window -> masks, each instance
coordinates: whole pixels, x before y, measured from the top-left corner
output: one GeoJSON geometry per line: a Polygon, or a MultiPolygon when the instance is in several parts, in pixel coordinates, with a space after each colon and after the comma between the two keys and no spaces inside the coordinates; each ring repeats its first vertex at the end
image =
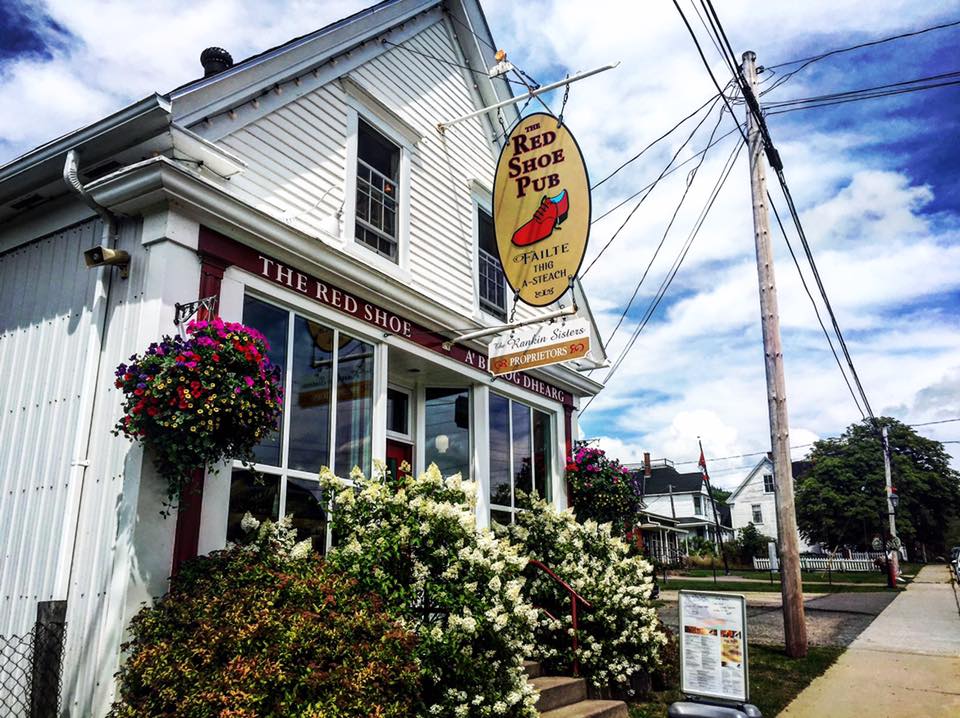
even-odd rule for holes
{"type": "Polygon", "coordinates": [[[407,391],[389,386],[387,393],[387,434],[409,440],[410,436],[410,395],[407,391]]]}
{"type": "Polygon", "coordinates": [[[771,475],[763,475],[764,487],[764,493],[774,493],[774,477],[771,475]]]}
{"type": "Polygon", "coordinates": [[[506,320],[506,284],[499,257],[495,236],[493,220],[490,214],[482,209],[478,208],[477,222],[478,242],[478,280],[479,302],[481,309],[501,319],[506,320]]]}
{"type": "Polygon", "coordinates": [[[693,497],[694,507],[694,513],[697,515],[702,515],[702,509],[701,496],[697,495],[693,497]]]}
{"type": "Polygon", "coordinates": [[[763,524],[762,509],[761,504],[754,504],[751,506],[752,514],[752,522],[755,524],[763,524]]]}
{"type": "Polygon", "coordinates": [[[358,122],[357,153],[356,213],[355,234],[356,241],[394,262],[398,262],[398,189],[400,161],[400,149],[361,119],[358,122]]]}
{"type": "Polygon", "coordinates": [[[466,480],[470,480],[470,401],[469,388],[426,388],[424,411],[425,431],[425,465],[435,463],[445,477],[458,473],[466,480]]]}
{"type": "Polygon", "coordinates": [[[302,537],[312,537],[318,550],[324,550],[327,518],[316,474],[321,466],[330,466],[339,476],[347,476],[354,465],[370,473],[373,399],[374,346],[287,310],[248,296],[244,300],[243,322],[263,332],[270,345],[269,358],[281,369],[286,390],[280,428],[261,442],[254,451],[257,468],[264,476],[256,482],[252,474],[235,465],[231,481],[227,538],[234,541],[239,535],[240,518],[249,510],[256,518],[276,518],[293,513],[293,522],[302,537]]]}
{"type": "Polygon", "coordinates": [[[517,509],[517,492],[531,493],[534,489],[543,498],[550,499],[551,454],[552,438],[551,420],[549,414],[491,392],[489,411],[491,520],[504,524],[510,524],[517,509]]]}

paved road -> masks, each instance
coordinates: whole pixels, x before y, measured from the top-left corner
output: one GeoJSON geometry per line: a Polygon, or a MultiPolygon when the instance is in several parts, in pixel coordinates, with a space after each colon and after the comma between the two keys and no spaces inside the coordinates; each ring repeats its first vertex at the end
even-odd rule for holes
{"type": "Polygon", "coordinates": [[[837,662],[823,675],[813,681],[780,715],[786,718],[866,718],[903,718],[909,716],[929,718],[955,718],[960,715],[960,603],[946,566],[925,566],[910,586],[896,598],[850,646],[837,662]]]}

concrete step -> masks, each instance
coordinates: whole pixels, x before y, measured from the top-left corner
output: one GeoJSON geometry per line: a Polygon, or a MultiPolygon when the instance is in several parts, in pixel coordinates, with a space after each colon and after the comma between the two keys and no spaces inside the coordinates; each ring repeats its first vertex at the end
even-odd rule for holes
{"type": "Polygon", "coordinates": [[[577,703],[541,713],[542,718],[628,718],[628,709],[626,704],[621,701],[595,700],[586,700],[577,703]]]}
{"type": "Polygon", "coordinates": [[[542,675],[542,668],[540,662],[525,660],[523,663],[523,667],[529,679],[533,679],[542,675]]]}
{"type": "Polygon", "coordinates": [[[580,702],[586,700],[586,680],[562,676],[540,676],[530,681],[540,694],[536,705],[537,709],[542,713],[580,702]]]}

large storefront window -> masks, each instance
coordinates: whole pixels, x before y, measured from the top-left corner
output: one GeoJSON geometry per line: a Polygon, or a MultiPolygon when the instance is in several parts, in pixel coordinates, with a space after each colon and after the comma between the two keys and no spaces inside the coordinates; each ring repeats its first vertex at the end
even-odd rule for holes
{"type": "Polygon", "coordinates": [[[425,396],[424,412],[425,420],[425,465],[436,463],[442,474],[448,476],[458,473],[466,480],[470,480],[470,389],[460,388],[427,388],[425,396]]]}
{"type": "Polygon", "coordinates": [[[550,416],[546,413],[491,392],[489,407],[490,465],[490,488],[491,520],[504,524],[511,523],[517,508],[517,492],[531,493],[534,489],[542,498],[550,498],[550,477],[552,473],[551,450],[552,437],[550,416]]]}
{"type": "Polygon", "coordinates": [[[290,513],[301,537],[311,537],[319,550],[324,549],[326,525],[323,501],[317,478],[321,466],[327,465],[339,476],[346,477],[356,465],[368,474],[371,470],[374,352],[373,345],[287,310],[249,296],[244,299],[243,323],[262,331],[270,344],[270,360],[282,369],[286,391],[280,429],[264,440],[255,450],[257,467],[264,477],[256,482],[250,473],[237,467],[232,476],[227,539],[235,539],[240,534],[240,518],[249,510],[256,518],[278,518],[290,513]]]}

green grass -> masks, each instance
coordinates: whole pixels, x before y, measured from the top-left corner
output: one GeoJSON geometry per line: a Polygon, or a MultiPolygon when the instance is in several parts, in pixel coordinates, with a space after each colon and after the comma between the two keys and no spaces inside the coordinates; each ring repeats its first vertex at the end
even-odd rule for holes
{"type": "MultiPolygon", "coordinates": [[[[825,571],[803,571],[801,575],[804,582],[835,582],[856,583],[886,585],[886,575],[878,572],[833,572],[829,573],[825,571]]],[[[729,575],[746,579],[769,581],[770,573],[766,571],[758,571],[746,569],[733,569],[729,575]]],[[[709,569],[688,569],[674,574],[668,571],[668,581],[672,575],[677,575],[679,580],[683,575],[693,577],[712,578],[713,572],[709,569]]],[[[906,579],[915,574],[917,570],[908,571],[907,567],[903,567],[903,574],[906,579]]],[[[778,581],[777,574],[773,573],[774,583],[778,581]]],[[[722,571],[718,570],[717,575],[722,576],[722,571]]]]}
{"type": "MultiPolygon", "coordinates": [[[[677,590],[682,589],[712,591],[726,591],[739,593],[752,592],[780,592],[780,581],[775,579],[773,583],[765,582],[748,582],[726,581],[714,583],[712,581],[684,580],[680,578],[669,578],[667,582],[660,584],[662,590],[677,590]]],[[[811,593],[849,592],[873,592],[886,590],[886,584],[867,584],[845,585],[822,583],[804,582],[803,591],[811,593]]]]}
{"type": "MultiPolygon", "coordinates": [[[[843,647],[813,647],[809,649],[807,656],[801,659],[789,659],[780,648],[750,644],[749,650],[750,702],[759,708],[765,718],[773,718],[815,678],[825,672],[843,652],[843,647]]],[[[677,689],[652,693],[630,706],[630,718],[666,718],[669,705],[683,698],[677,689]]]]}

